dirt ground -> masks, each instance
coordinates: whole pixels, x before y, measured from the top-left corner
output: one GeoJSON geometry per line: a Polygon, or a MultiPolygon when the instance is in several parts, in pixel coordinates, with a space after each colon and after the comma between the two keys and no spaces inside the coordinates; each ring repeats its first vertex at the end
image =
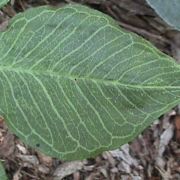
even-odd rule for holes
{"type": "MultiPolygon", "coordinates": [[[[180,180],[180,107],[177,106],[170,112],[157,119],[152,126],[147,129],[132,142],[121,147],[121,148],[101,154],[95,159],[88,159],[83,161],[65,162],[54,158],[48,157],[37,151],[23,144],[19,139],[9,132],[3,119],[0,119],[0,158],[3,162],[8,176],[10,180],[58,180],[62,179],[71,180],[152,180],[180,180]]],[[[149,7],[147,5],[144,0],[65,0],[11,0],[11,3],[5,7],[0,12],[0,30],[4,29],[8,23],[9,18],[13,17],[17,13],[26,9],[32,7],[48,4],[55,6],[61,6],[67,3],[72,3],[74,2],[84,4],[101,11],[111,16],[118,21],[120,26],[130,31],[132,31],[142,36],[152,42],[158,49],[175,58],[177,62],[180,62],[180,32],[173,30],[159,18],[157,14],[149,7]]]]}

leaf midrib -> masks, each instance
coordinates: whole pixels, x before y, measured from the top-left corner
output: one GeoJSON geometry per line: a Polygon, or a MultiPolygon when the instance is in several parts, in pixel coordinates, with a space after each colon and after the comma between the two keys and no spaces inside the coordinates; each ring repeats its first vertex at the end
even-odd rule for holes
{"type": "Polygon", "coordinates": [[[51,77],[53,76],[57,78],[66,78],[75,81],[79,82],[77,81],[82,80],[89,81],[93,82],[93,81],[99,84],[104,84],[112,86],[122,86],[128,88],[145,89],[180,89],[180,86],[155,86],[143,85],[143,86],[135,84],[125,84],[115,80],[101,79],[88,77],[86,76],[82,77],[74,75],[66,74],[61,74],[51,71],[42,71],[32,70],[17,68],[15,68],[7,66],[0,66],[0,71],[9,71],[14,72],[18,74],[19,73],[29,74],[34,76],[38,75],[51,76],[51,77]]]}

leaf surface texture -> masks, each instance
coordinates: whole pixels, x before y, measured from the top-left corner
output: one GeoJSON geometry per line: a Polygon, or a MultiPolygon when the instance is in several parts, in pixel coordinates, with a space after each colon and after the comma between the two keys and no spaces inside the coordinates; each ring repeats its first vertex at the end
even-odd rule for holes
{"type": "Polygon", "coordinates": [[[0,163],[0,179],[3,180],[7,180],[7,177],[3,166],[1,162],[0,163]]]}
{"type": "Polygon", "coordinates": [[[103,151],[116,148],[125,143],[130,141],[161,115],[180,102],[180,69],[179,65],[174,63],[174,60],[159,51],[149,43],[137,35],[127,32],[119,27],[116,22],[109,17],[99,12],[80,5],[70,5],[59,9],[55,9],[51,7],[42,7],[29,10],[24,13],[18,15],[12,19],[11,24],[7,31],[0,34],[0,95],[1,99],[0,104],[0,110],[1,114],[7,121],[13,132],[33,147],[37,147],[46,154],[68,160],[75,159],[81,159],[97,155],[103,151]]]}
{"type": "Polygon", "coordinates": [[[173,27],[178,30],[180,30],[180,0],[146,0],[151,7],[157,12],[164,21],[173,27]]]}
{"type": "Polygon", "coordinates": [[[1,0],[0,3],[0,8],[7,4],[9,0],[1,0]]]}

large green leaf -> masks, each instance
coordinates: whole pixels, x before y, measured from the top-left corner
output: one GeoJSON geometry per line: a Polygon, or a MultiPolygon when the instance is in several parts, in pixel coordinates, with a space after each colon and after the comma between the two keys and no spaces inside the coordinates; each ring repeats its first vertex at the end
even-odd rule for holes
{"type": "Polygon", "coordinates": [[[180,30],[180,0],[146,0],[151,7],[165,20],[168,24],[172,26],[176,29],[180,30]]]}
{"type": "Polygon", "coordinates": [[[9,0],[0,0],[0,8],[4,6],[4,5],[8,3],[9,0]]]}
{"type": "Polygon", "coordinates": [[[7,177],[3,166],[1,162],[0,163],[0,180],[7,180],[7,177]]]}
{"type": "Polygon", "coordinates": [[[1,99],[0,103],[1,115],[4,116],[13,132],[33,147],[37,147],[46,154],[65,159],[80,159],[96,155],[102,151],[116,148],[125,143],[129,142],[158,117],[180,102],[180,66],[176,64],[171,58],[160,52],[157,49],[140,37],[120,29],[115,21],[99,12],[79,5],[70,5],[60,9],[55,9],[52,7],[42,7],[29,10],[26,12],[18,15],[12,20],[11,25],[7,31],[0,34],[0,95],[1,99]]]}

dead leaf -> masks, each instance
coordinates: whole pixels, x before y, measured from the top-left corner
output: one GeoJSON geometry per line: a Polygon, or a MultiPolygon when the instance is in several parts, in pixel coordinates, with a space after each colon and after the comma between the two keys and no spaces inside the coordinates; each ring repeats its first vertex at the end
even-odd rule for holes
{"type": "Polygon", "coordinates": [[[68,162],[64,163],[59,166],[58,166],[53,175],[54,176],[54,180],[60,180],[67,176],[72,174],[78,171],[79,170],[81,170],[83,166],[83,163],[80,161],[74,161],[72,162],[68,162]]]}
{"type": "Polygon", "coordinates": [[[180,142],[180,115],[177,115],[175,118],[175,132],[176,140],[179,144],[180,142]]]}

